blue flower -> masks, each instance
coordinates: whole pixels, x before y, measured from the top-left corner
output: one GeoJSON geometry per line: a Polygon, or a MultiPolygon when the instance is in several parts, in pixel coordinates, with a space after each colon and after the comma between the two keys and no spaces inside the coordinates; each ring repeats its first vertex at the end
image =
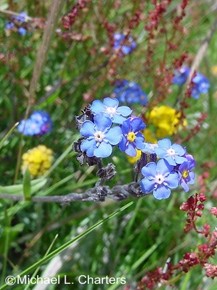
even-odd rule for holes
{"type": "Polygon", "coordinates": [[[132,111],[129,107],[125,106],[122,106],[118,107],[119,103],[120,102],[116,99],[108,98],[108,97],[103,100],[104,101],[97,100],[93,101],[93,102],[90,108],[93,114],[97,114],[102,113],[106,116],[110,118],[113,122],[114,123],[118,124],[122,124],[126,119],[132,112],[132,111]]]}
{"type": "Polygon", "coordinates": [[[121,102],[130,104],[137,103],[141,104],[142,105],[146,105],[147,103],[147,96],[146,94],[139,85],[135,82],[125,80],[121,80],[116,82],[116,85],[113,91],[113,93],[117,99],[121,102]]]}
{"type": "Polygon", "coordinates": [[[184,156],[187,160],[187,161],[189,164],[189,168],[192,169],[196,166],[196,162],[194,158],[191,154],[185,154],[184,156]]]}
{"type": "Polygon", "coordinates": [[[184,84],[187,80],[190,72],[190,68],[186,66],[182,66],[180,69],[175,71],[175,76],[173,78],[173,84],[179,85],[180,86],[184,84]]]}
{"type": "Polygon", "coordinates": [[[114,40],[113,49],[119,51],[121,51],[123,55],[126,55],[131,53],[136,47],[136,43],[132,37],[124,34],[119,33],[115,33],[114,36],[114,40]]]}
{"type": "Polygon", "coordinates": [[[19,132],[26,136],[29,136],[40,135],[40,126],[35,122],[30,119],[25,119],[27,120],[22,120],[19,124],[17,128],[19,132]]]}
{"type": "Polygon", "coordinates": [[[179,177],[177,173],[173,171],[174,167],[168,164],[165,160],[161,159],[157,163],[153,162],[148,163],[147,165],[143,167],[141,172],[144,177],[145,178],[141,180],[141,188],[143,193],[146,193],[153,192],[154,197],[157,199],[165,199],[169,197],[171,193],[171,189],[177,188],[179,184],[179,177]]]}
{"type": "Polygon", "coordinates": [[[20,12],[18,15],[13,17],[16,21],[21,22],[19,23],[27,22],[28,18],[29,18],[26,12],[20,12]]]}
{"type": "Polygon", "coordinates": [[[52,121],[48,113],[44,111],[34,111],[29,118],[25,120],[22,120],[18,126],[18,131],[24,135],[29,136],[38,135],[42,135],[47,133],[51,131],[52,127],[52,121]]]}
{"type": "MultiPolygon", "coordinates": [[[[199,98],[201,94],[207,94],[210,87],[210,83],[208,79],[202,74],[198,72],[197,72],[195,76],[192,78],[192,82],[193,86],[192,87],[191,96],[196,99],[198,99],[199,98]]],[[[189,76],[190,72],[190,68],[185,66],[184,66],[179,69],[180,70],[175,71],[175,75],[173,79],[173,83],[178,85],[181,86],[186,82],[189,76]]]]}
{"type": "Polygon", "coordinates": [[[25,28],[21,27],[19,27],[18,30],[17,30],[20,35],[25,36],[27,32],[27,30],[25,28]]]}
{"type": "Polygon", "coordinates": [[[8,22],[7,24],[6,22],[5,29],[8,30],[12,30],[14,27],[15,26],[13,22],[8,22]]]}
{"type": "Polygon", "coordinates": [[[199,98],[201,94],[205,94],[209,92],[208,91],[210,87],[210,83],[208,79],[203,75],[201,73],[197,73],[195,77],[194,77],[192,81],[194,85],[193,86],[192,90],[191,95],[193,98],[197,99],[199,98]]]}
{"type": "Polygon", "coordinates": [[[120,141],[122,137],[122,133],[120,127],[118,126],[111,128],[112,124],[112,120],[104,115],[105,114],[101,113],[94,116],[94,122],[90,121],[85,121],[81,127],[80,131],[81,135],[86,138],[82,142],[80,147],[82,152],[85,152],[88,157],[92,157],[94,156],[100,158],[104,158],[110,156],[112,152],[112,145],[117,145],[120,141]]]}
{"type": "Polygon", "coordinates": [[[189,187],[188,184],[193,184],[194,182],[195,174],[191,171],[193,168],[191,162],[187,161],[185,161],[179,166],[178,171],[180,178],[180,184],[183,188],[185,191],[185,192],[189,191],[189,187]]]}
{"type": "Polygon", "coordinates": [[[121,127],[123,135],[121,142],[119,144],[119,149],[124,152],[128,155],[133,157],[136,156],[136,149],[140,149],[140,150],[144,148],[144,138],[140,131],[144,129],[145,128],[145,124],[142,120],[142,119],[138,117],[133,117],[135,118],[129,118],[125,121],[123,123],[121,127]]]}
{"type": "Polygon", "coordinates": [[[156,153],[159,158],[163,158],[164,159],[171,165],[181,164],[185,161],[187,160],[184,156],[186,152],[186,151],[181,145],[177,144],[175,144],[171,145],[171,141],[168,139],[163,139],[159,141],[158,142],[158,146],[155,150],[156,153]]]}

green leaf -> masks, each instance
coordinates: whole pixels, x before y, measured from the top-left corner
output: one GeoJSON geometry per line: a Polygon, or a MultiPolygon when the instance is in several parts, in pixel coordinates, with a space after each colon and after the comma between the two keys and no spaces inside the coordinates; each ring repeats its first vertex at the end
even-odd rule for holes
{"type": "Polygon", "coordinates": [[[2,139],[0,142],[0,149],[2,147],[7,138],[9,138],[9,137],[12,133],[19,123],[18,122],[14,124],[14,125],[6,134],[2,139]]]}
{"type": "Polygon", "coordinates": [[[24,199],[27,200],[31,200],[31,178],[30,173],[28,169],[27,168],[24,174],[23,181],[23,189],[24,199]]]}
{"type": "MultiPolygon", "coordinates": [[[[0,192],[12,194],[24,194],[23,189],[23,184],[16,184],[18,185],[4,186],[0,186],[0,192]]],[[[47,179],[43,177],[38,179],[33,180],[30,182],[31,188],[31,192],[32,194],[36,192],[40,189],[46,184],[47,180],[47,179]]]]}

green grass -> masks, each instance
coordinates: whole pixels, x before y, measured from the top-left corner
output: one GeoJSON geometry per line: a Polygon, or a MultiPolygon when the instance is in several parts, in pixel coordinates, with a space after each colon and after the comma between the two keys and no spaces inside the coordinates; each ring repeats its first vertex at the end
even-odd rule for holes
{"type": "MultiPolygon", "coordinates": [[[[119,8],[115,7],[116,1],[91,1],[86,9],[80,11],[71,32],[84,37],[84,41],[72,40],[67,41],[59,34],[54,32],[44,66],[35,91],[35,96],[29,111],[40,109],[48,111],[53,121],[53,128],[50,134],[38,137],[23,137],[17,132],[16,125],[24,116],[28,105],[28,92],[34,67],[37,62],[37,50],[42,41],[43,29],[32,29],[23,38],[13,31],[9,36],[5,32],[4,27],[9,18],[2,10],[16,11],[27,11],[31,17],[47,17],[50,1],[11,1],[3,0],[0,5],[0,53],[6,58],[0,61],[0,170],[0,193],[25,195],[26,201],[16,202],[6,199],[0,199],[0,269],[1,289],[6,289],[4,282],[6,275],[48,275],[50,268],[54,269],[58,259],[63,260],[58,269],[52,272],[52,276],[61,278],[61,289],[81,289],[93,290],[110,289],[124,289],[124,285],[79,285],[78,280],[79,275],[89,275],[93,277],[125,277],[128,284],[135,286],[147,272],[158,267],[164,267],[169,257],[174,264],[178,262],[186,252],[195,251],[198,245],[205,242],[204,238],[193,233],[185,234],[183,230],[186,216],[178,207],[191,195],[199,190],[197,182],[190,192],[174,191],[170,199],[159,201],[149,195],[142,198],[117,202],[107,200],[101,203],[85,202],[75,202],[65,205],[52,203],[44,204],[30,202],[31,195],[40,196],[62,195],[73,192],[83,192],[96,184],[97,180],[96,167],[81,166],[77,160],[71,144],[80,137],[75,122],[75,117],[88,103],[83,96],[90,95],[92,99],[99,99],[112,93],[114,81],[120,78],[136,81],[149,93],[153,94],[152,100],[157,99],[159,88],[155,87],[157,75],[156,70],[162,62],[165,49],[165,34],[156,35],[151,68],[148,72],[145,66],[147,51],[147,33],[144,29],[149,11],[153,8],[151,1],[122,1],[119,8]],[[131,30],[131,34],[139,42],[137,48],[131,55],[118,59],[114,63],[115,75],[109,75],[108,61],[111,54],[104,54],[103,49],[108,46],[108,35],[103,26],[103,20],[107,20],[115,26],[115,31],[125,31],[134,12],[139,8],[140,2],[144,4],[143,17],[138,26],[131,30]],[[23,177],[19,165],[16,175],[16,167],[19,162],[18,150],[21,154],[42,143],[53,150],[55,160],[51,168],[42,178],[30,181],[27,175],[23,177]],[[64,275],[74,284],[74,288],[64,285],[64,275]]],[[[197,161],[196,176],[204,172],[204,162],[214,162],[214,166],[209,171],[207,198],[205,213],[200,220],[200,224],[209,223],[214,231],[217,222],[209,213],[208,209],[215,205],[216,201],[211,190],[217,175],[216,101],[217,95],[216,75],[212,74],[212,67],[217,64],[217,36],[214,32],[206,53],[199,66],[199,71],[209,78],[211,85],[209,94],[201,96],[198,100],[190,99],[186,114],[188,125],[180,134],[181,138],[188,135],[201,111],[209,115],[197,134],[184,145],[197,161]]],[[[168,51],[166,55],[166,64],[170,69],[175,58],[185,51],[189,52],[189,59],[193,60],[215,20],[215,12],[210,4],[201,1],[195,6],[194,1],[190,1],[189,8],[183,21],[186,34],[178,34],[171,40],[179,42],[177,51],[168,51]]],[[[199,267],[195,267],[185,275],[174,276],[172,282],[175,289],[197,289],[214,290],[217,286],[215,280],[205,277],[204,270],[199,267]]],[[[116,150],[113,157],[109,157],[104,163],[114,162],[118,173],[107,185],[111,186],[132,182],[133,166],[122,153],[116,150]]],[[[168,40],[173,36],[173,25],[172,20],[174,9],[182,1],[174,0],[160,25],[166,29],[168,40]]],[[[160,104],[174,105],[177,96],[177,89],[171,85],[171,92],[160,104]]],[[[75,1],[67,1],[61,11],[57,26],[63,30],[60,18],[69,11],[75,1]]],[[[135,106],[135,111],[145,113],[148,109],[135,106]]],[[[24,289],[24,285],[15,285],[13,289],[24,289]]],[[[52,285],[48,289],[59,289],[59,285],[52,285]]],[[[159,286],[158,289],[172,289],[167,286],[159,286]]],[[[209,261],[216,265],[216,256],[209,261]]],[[[34,289],[31,285],[25,289],[34,289]]]]}

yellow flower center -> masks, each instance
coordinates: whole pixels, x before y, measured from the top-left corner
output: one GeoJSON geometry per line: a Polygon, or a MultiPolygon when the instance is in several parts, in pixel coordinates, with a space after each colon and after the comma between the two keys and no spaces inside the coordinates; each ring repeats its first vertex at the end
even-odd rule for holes
{"type": "Polygon", "coordinates": [[[182,173],[183,178],[187,178],[189,175],[189,174],[188,170],[184,170],[182,173]]]}
{"type": "Polygon", "coordinates": [[[134,142],[134,141],[136,137],[135,133],[133,132],[129,132],[127,135],[127,140],[130,142],[134,142]]]}

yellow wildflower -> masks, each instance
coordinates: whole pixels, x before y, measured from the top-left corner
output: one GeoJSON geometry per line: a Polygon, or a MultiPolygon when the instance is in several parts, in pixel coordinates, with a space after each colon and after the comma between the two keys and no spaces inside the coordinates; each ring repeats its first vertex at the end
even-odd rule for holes
{"type": "Polygon", "coordinates": [[[53,154],[52,150],[43,145],[40,145],[36,147],[27,151],[27,152],[23,154],[22,159],[22,166],[21,168],[24,175],[25,170],[28,169],[32,177],[37,177],[43,175],[51,166],[53,159],[53,154]]]}
{"type": "Polygon", "coordinates": [[[217,76],[217,65],[215,65],[211,67],[211,71],[214,76],[217,76]]]}
{"type": "MultiPolygon", "coordinates": [[[[153,108],[150,113],[146,115],[148,122],[148,124],[151,124],[155,126],[156,130],[156,137],[159,138],[163,138],[167,136],[170,136],[176,133],[178,129],[180,116],[180,113],[178,112],[174,109],[168,106],[162,105],[163,106],[155,107],[153,108]]],[[[187,122],[185,121],[184,121],[182,126],[186,126],[187,122]]]]}
{"type": "Polygon", "coordinates": [[[131,156],[127,156],[127,160],[128,158],[129,163],[133,164],[137,162],[141,157],[141,150],[136,149],[136,156],[132,157],[131,156]]]}
{"type": "Polygon", "coordinates": [[[153,132],[149,129],[145,129],[143,132],[143,134],[145,138],[145,142],[150,143],[157,143],[157,139],[155,137],[153,132]]]}

